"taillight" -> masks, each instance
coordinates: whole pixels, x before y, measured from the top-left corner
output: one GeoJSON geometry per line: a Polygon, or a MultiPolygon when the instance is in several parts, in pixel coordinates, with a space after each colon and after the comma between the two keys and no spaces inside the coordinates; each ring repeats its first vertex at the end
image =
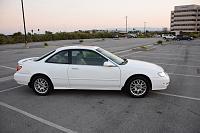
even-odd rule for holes
{"type": "Polygon", "coordinates": [[[17,71],[19,71],[22,67],[23,66],[17,65],[16,70],[17,71]]]}

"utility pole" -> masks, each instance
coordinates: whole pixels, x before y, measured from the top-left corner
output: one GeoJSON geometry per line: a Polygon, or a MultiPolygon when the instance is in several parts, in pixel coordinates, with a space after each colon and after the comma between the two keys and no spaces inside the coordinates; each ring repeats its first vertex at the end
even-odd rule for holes
{"type": "Polygon", "coordinates": [[[128,33],[127,28],[127,15],[126,18],[126,33],[128,33]]]}
{"type": "Polygon", "coordinates": [[[22,9],[23,19],[24,28],[25,40],[25,47],[27,47],[27,41],[26,28],[25,20],[24,9],[23,0],[21,0],[22,9]]]}
{"type": "Polygon", "coordinates": [[[146,23],[148,22],[144,22],[144,35],[146,32],[146,23]]]}

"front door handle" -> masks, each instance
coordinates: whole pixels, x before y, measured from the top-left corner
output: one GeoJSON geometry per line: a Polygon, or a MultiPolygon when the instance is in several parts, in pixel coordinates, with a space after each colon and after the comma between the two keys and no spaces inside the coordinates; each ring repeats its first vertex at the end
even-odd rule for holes
{"type": "Polygon", "coordinates": [[[71,68],[74,70],[78,70],[80,68],[73,68],[75,67],[71,68]]]}

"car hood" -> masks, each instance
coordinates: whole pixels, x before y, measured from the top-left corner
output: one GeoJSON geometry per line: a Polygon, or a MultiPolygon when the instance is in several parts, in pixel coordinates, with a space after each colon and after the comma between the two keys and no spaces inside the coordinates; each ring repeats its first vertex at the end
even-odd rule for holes
{"type": "Polygon", "coordinates": [[[134,68],[149,70],[153,70],[161,72],[164,71],[163,68],[155,64],[143,61],[128,59],[127,58],[128,62],[125,66],[131,68],[129,67],[134,68]]]}
{"type": "Polygon", "coordinates": [[[35,60],[39,58],[40,57],[30,57],[32,58],[27,58],[19,60],[18,63],[20,65],[26,62],[30,62],[35,60]]]}

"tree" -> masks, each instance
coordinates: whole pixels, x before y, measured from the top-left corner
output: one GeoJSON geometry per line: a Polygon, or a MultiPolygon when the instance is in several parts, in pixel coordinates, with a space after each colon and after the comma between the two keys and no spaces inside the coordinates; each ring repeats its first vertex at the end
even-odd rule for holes
{"type": "Polygon", "coordinates": [[[14,32],[12,36],[22,36],[22,33],[20,32],[16,32],[15,34],[14,32]]]}

